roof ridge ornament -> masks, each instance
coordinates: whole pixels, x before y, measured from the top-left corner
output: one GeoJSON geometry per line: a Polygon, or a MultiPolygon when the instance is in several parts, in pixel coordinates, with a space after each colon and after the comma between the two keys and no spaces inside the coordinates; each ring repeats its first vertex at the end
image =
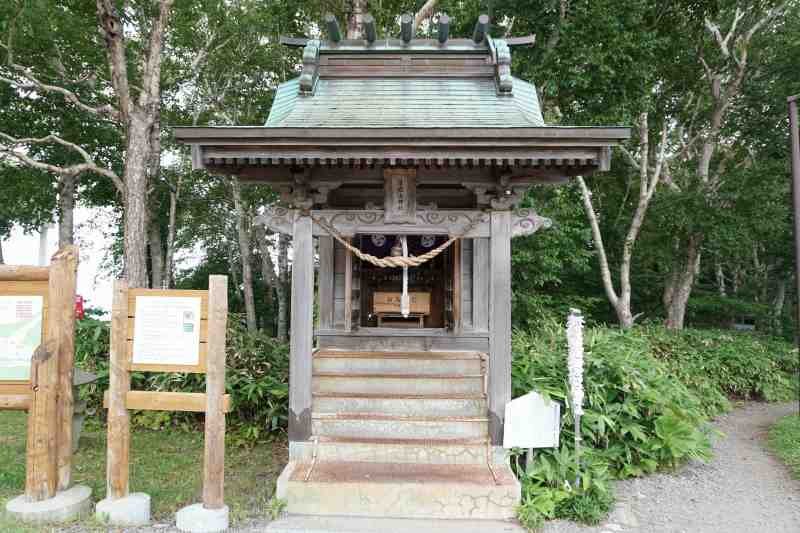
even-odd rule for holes
{"type": "Polygon", "coordinates": [[[498,94],[504,94],[511,95],[513,88],[513,80],[511,74],[511,54],[510,49],[506,41],[501,39],[493,40],[489,36],[490,48],[492,44],[495,52],[495,81],[497,86],[498,94]]]}
{"type": "Polygon", "coordinates": [[[299,94],[307,96],[313,95],[319,76],[319,67],[320,45],[320,40],[309,40],[305,47],[303,54],[303,65],[301,74],[299,80],[299,94]]]}

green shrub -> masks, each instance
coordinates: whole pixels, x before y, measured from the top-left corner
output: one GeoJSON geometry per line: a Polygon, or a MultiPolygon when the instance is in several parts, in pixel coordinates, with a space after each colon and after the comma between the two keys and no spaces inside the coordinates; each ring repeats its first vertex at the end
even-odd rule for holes
{"type": "Polygon", "coordinates": [[[595,524],[604,517],[613,501],[609,480],[644,475],[662,468],[673,468],[690,458],[707,459],[711,454],[709,417],[730,408],[729,396],[776,401],[790,398],[797,393],[792,385],[797,366],[796,351],[785,341],[753,334],[714,330],[689,330],[674,332],[655,326],[638,327],[628,331],[604,327],[588,328],[585,332],[585,412],[582,418],[582,448],[580,473],[576,468],[574,445],[574,421],[566,400],[568,388],[566,359],[567,349],[563,326],[547,321],[534,332],[514,332],[512,378],[514,397],[535,390],[562,403],[561,447],[554,450],[539,450],[528,471],[516,468],[523,485],[523,500],[519,512],[520,520],[532,527],[544,520],[559,517],[595,524]],[[582,479],[579,487],[574,483],[579,473],[582,479]]]}
{"type": "MultiPolygon", "coordinates": [[[[228,417],[231,437],[243,443],[257,440],[266,434],[286,427],[288,418],[288,373],[289,369],[288,344],[281,343],[261,332],[249,333],[237,315],[231,315],[228,323],[226,355],[226,388],[232,399],[232,410],[228,417]]],[[[82,368],[98,374],[98,381],[84,388],[82,394],[91,412],[101,413],[103,392],[108,389],[109,322],[92,319],[78,321],[76,329],[76,364],[82,368]]],[[[176,391],[181,392],[203,392],[206,378],[201,374],[133,372],[131,376],[132,390],[176,391]]],[[[158,429],[170,425],[193,426],[202,419],[198,415],[187,413],[141,411],[132,413],[133,424],[151,429],[158,429]]]]}
{"type": "Polygon", "coordinates": [[[769,436],[769,444],[772,449],[789,468],[795,478],[800,479],[800,416],[796,413],[782,418],[770,429],[769,436]]]}

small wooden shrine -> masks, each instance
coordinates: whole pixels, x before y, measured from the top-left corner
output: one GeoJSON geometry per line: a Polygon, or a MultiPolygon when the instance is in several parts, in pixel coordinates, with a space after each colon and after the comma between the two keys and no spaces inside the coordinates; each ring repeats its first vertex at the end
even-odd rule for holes
{"type": "Polygon", "coordinates": [[[328,40],[283,39],[288,46],[304,46],[301,76],[280,85],[264,127],[176,127],[177,139],[191,145],[194,168],[238,176],[243,183],[271,186],[281,192],[282,206],[266,209],[257,222],[293,237],[290,392],[290,461],[278,485],[291,513],[444,518],[512,518],[521,493],[502,448],[504,407],[511,397],[511,239],[551,225],[531,209],[516,209],[531,184],[563,184],[571,177],[609,169],[612,147],[630,135],[627,127],[546,127],[534,85],[511,76],[511,48],[533,44],[531,37],[502,40],[488,36],[488,17],[481,16],[470,39],[449,39],[446,17],[441,18],[437,39],[412,39],[411,19],[403,16],[401,38],[377,39],[372,17],[366,16],[364,40],[342,40],[334,18],[328,20],[328,40]],[[320,316],[314,324],[315,297],[320,316]]]}

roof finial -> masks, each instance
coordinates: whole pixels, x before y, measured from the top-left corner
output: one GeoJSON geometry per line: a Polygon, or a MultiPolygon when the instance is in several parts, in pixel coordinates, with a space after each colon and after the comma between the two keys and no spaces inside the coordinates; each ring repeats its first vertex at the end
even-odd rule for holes
{"type": "Polygon", "coordinates": [[[442,14],[438,20],[438,40],[440,44],[445,44],[448,39],[449,35],[449,27],[450,19],[447,14],[442,14]]]}
{"type": "Polygon", "coordinates": [[[473,37],[473,41],[478,44],[484,41],[487,33],[489,22],[489,16],[485,14],[481,14],[479,17],[474,30],[473,37]]]}
{"type": "Polygon", "coordinates": [[[370,14],[366,14],[363,19],[363,24],[366,41],[370,44],[374,43],[376,39],[376,34],[375,21],[374,17],[370,14]]]}
{"type": "Polygon", "coordinates": [[[413,17],[410,13],[406,13],[401,16],[401,36],[404,43],[409,44],[413,36],[413,17]]]}
{"type": "Polygon", "coordinates": [[[336,18],[333,14],[329,13],[324,16],[327,32],[329,37],[332,42],[337,43],[341,41],[341,34],[338,22],[336,18]]]}

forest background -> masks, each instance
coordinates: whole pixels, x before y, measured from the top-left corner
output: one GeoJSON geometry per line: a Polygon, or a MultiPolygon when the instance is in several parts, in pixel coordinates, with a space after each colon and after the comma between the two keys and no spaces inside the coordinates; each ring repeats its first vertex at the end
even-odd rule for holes
{"type": "Polygon", "coordinates": [[[103,269],[109,278],[125,274],[133,286],[202,288],[209,273],[226,272],[231,276],[231,310],[242,313],[249,329],[286,339],[292,243],[252,224],[258,212],[278,199],[265,187],[242,187],[234,180],[191,170],[187,148],[175,144],[169,125],[214,124],[259,125],[266,120],[276,85],[299,74],[299,51],[279,45],[279,37],[319,35],[323,13],[334,12],[355,33],[364,13],[374,14],[381,35],[396,35],[401,12],[415,13],[419,37],[434,34],[439,14],[450,14],[452,35],[469,35],[479,13],[489,12],[495,37],[536,34],[537,44],[514,52],[513,74],[535,83],[549,125],[629,125],[634,137],[615,153],[611,172],[559,187],[532,187],[526,202],[554,221],[554,228],[513,242],[514,321],[519,328],[532,326],[548,315],[563,317],[569,307],[580,307],[591,323],[616,323],[625,328],[642,321],[661,321],[668,327],[746,324],[781,336],[790,335],[794,302],[786,96],[800,92],[798,3],[753,0],[597,1],[551,0],[377,1],[133,0],[128,1],[20,0],[2,3],[0,14],[0,240],[15,227],[30,231],[57,221],[60,245],[75,241],[74,207],[109,208],[116,214],[103,269]],[[193,257],[187,265],[174,258],[193,257]]]}

